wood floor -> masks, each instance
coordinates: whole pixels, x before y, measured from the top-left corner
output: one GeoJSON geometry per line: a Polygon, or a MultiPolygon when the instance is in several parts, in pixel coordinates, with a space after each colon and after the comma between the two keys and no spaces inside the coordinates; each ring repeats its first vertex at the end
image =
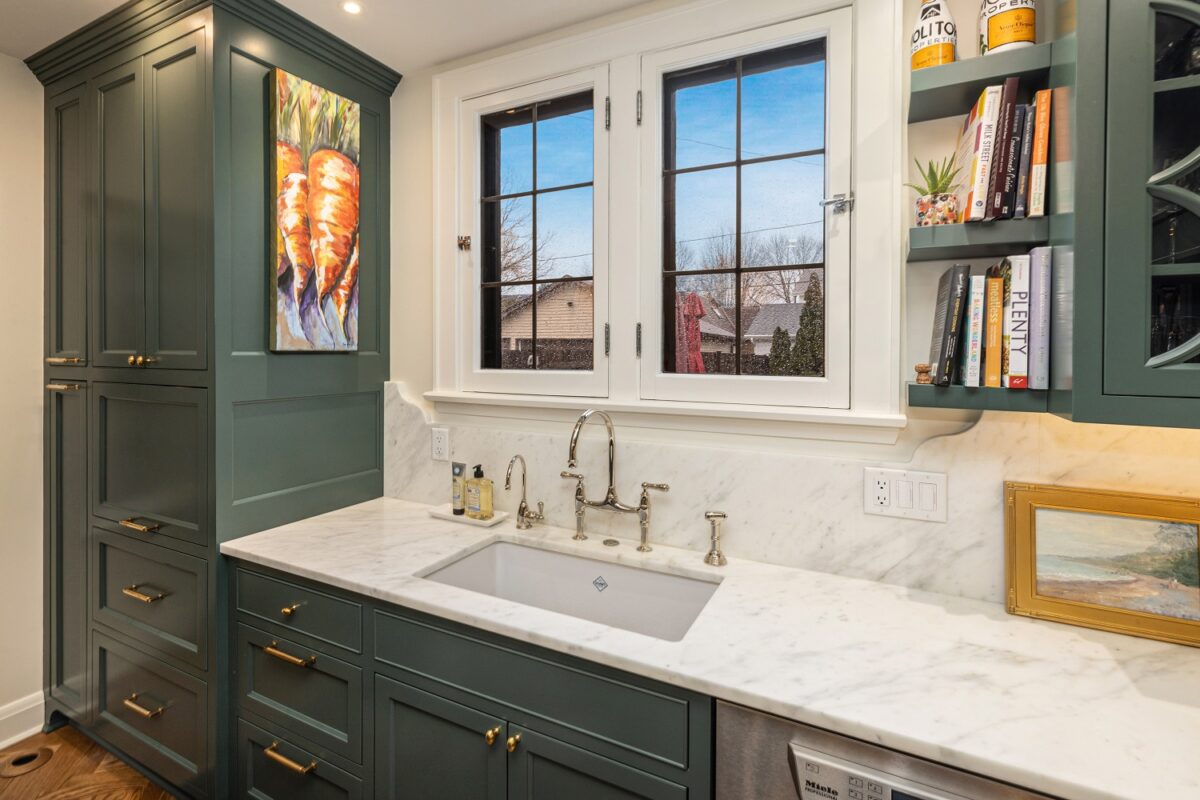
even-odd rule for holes
{"type": "Polygon", "coordinates": [[[117,758],[70,726],[65,726],[49,734],[37,734],[0,751],[0,771],[17,754],[33,753],[44,747],[53,750],[53,756],[41,766],[25,774],[10,778],[0,777],[0,800],[32,800],[39,798],[58,800],[172,800],[174,796],[158,787],[117,758]]]}

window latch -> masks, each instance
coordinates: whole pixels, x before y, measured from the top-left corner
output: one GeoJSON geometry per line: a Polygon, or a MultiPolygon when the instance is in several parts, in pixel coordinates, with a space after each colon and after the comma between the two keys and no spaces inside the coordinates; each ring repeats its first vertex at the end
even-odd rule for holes
{"type": "Polygon", "coordinates": [[[471,249],[471,235],[463,235],[457,237],[457,246],[459,250],[467,251],[471,249]]]}
{"type": "Polygon", "coordinates": [[[831,197],[825,198],[819,201],[819,205],[823,207],[832,207],[833,214],[842,214],[853,210],[854,202],[853,194],[838,193],[831,197]]]}

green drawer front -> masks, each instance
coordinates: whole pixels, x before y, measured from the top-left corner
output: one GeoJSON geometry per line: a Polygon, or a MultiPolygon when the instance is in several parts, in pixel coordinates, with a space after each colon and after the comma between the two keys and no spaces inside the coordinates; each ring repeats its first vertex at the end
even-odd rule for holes
{"type": "Polygon", "coordinates": [[[93,392],[93,446],[92,450],[93,514],[136,531],[133,525],[151,529],[137,533],[150,539],[176,539],[200,545],[208,544],[208,452],[207,389],[107,383],[96,383],[93,392]]]}
{"type": "Polygon", "coordinates": [[[357,604],[287,582],[244,570],[237,569],[237,609],[241,612],[345,648],[356,653],[362,650],[362,607],[357,604]]]}
{"type": "Polygon", "coordinates": [[[363,676],[360,668],[330,656],[244,625],[238,625],[238,698],[244,707],[334,753],[361,764],[363,729],[363,676]]]}
{"type": "Polygon", "coordinates": [[[202,669],[207,669],[207,564],[204,560],[98,528],[93,528],[93,550],[97,576],[93,599],[93,619],[150,646],[162,653],[202,669]]]}
{"type": "Polygon", "coordinates": [[[601,676],[461,634],[453,633],[381,612],[375,612],[376,657],[380,661],[553,722],[670,765],[687,769],[690,703],[685,698],[601,676]]]}
{"type": "Polygon", "coordinates": [[[205,683],[152,657],[139,652],[95,631],[93,635],[97,710],[96,731],[99,736],[167,780],[196,794],[205,794],[208,769],[206,749],[207,721],[207,688],[205,683]]]}
{"type": "Polygon", "coordinates": [[[316,757],[310,753],[244,720],[238,720],[238,797],[249,797],[258,800],[359,800],[363,794],[360,780],[316,757]]]}

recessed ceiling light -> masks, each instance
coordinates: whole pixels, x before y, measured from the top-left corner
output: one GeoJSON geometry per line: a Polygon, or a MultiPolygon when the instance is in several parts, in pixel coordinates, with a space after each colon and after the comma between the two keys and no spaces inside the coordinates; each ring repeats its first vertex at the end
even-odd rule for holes
{"type": "Polygon", "coordinates": [[[349,14],[356,15],[361,13],[362,9],[361,4],[352,0],[345,0],[341,5],[342,10],[349,14]]]}

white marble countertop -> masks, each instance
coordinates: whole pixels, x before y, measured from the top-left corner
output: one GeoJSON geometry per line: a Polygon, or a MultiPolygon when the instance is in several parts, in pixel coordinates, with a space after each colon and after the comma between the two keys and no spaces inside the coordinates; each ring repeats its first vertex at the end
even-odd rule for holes
{"type": "Polygon", "coordinates": [[[509,521],[488,530],[432,519],[423,505],[390,499],[379,499],[221,544],[223,554],[528,642],[1072,800],[1189,800],[1200,797],[1200,650],[1007,615],[998,605],[831,575],[732,559],[724,569],[704,566],[700,553],[665,547],[640,555],[627,540],[617,548],[603,547],[597,538],[575,543],[567,530],[548,528],[517,532],[509,521]],[[722,576],[723,582],[681,642],[670,642],[487,596],[416,577],[499,538],[605,560],[644,565],[679,574],[722,576]]]}

